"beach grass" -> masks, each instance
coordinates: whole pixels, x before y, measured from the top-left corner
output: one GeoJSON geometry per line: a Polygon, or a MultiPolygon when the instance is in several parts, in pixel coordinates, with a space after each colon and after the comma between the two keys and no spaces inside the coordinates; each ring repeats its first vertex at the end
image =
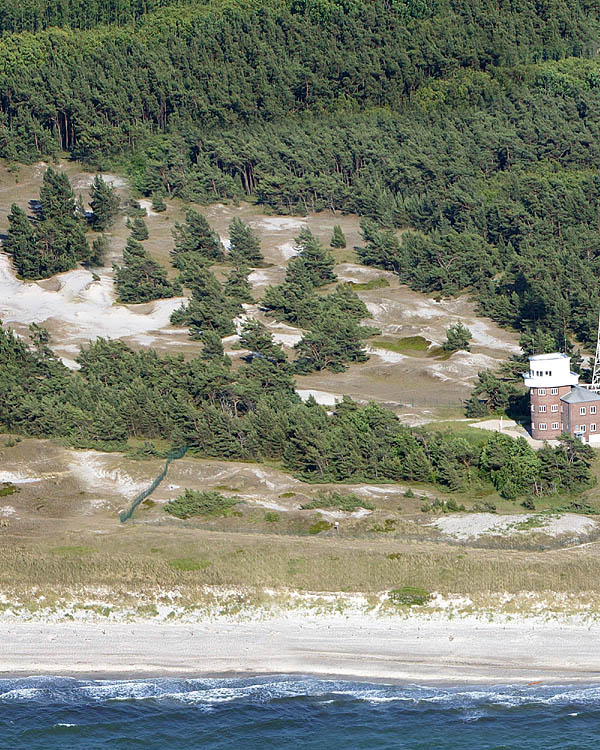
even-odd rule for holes
{"type": "Polygon", "coordinates": [[[318,592],[361,592],[367,594],[411,586],[442,594],[486,595],[492,592],[552,592],[568,595],[584,592],[600,593],[600,558],[596,544],[580,548],[531,551],[468,548],[454,545],[399,541],[385,534],[365,540],[315,536],[301,537],[243,533],[233,534],[183,529],[175,536],[139,525],[103,536],[102,545],[81,545],[85,553],[56,553],[61,547],[29,543],[6,545],[0,551],[0,585],[2,590],[51,592],[105,588],[116,595],[120,591],[148,594],[157,589],[169,590],[182,587],[193,597],[206,585],[257,589],[266,588],[318,592]]]}

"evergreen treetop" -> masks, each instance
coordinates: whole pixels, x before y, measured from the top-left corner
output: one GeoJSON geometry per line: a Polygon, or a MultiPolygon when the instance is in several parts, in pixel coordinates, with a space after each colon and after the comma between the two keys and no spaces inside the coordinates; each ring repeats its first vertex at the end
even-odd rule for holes
{"type": "Polygon", "coordinates": [[[229,225],[230,249],[232,256],[238,256],[250,266],[258,265],[265,260],[261,252],[259,238],[252,228],[236,216],[229,225]]]}

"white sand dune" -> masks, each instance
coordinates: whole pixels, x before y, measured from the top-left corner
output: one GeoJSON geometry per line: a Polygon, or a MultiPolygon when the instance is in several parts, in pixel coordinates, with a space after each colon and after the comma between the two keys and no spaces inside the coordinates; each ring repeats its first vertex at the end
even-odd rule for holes
{"type": "Polygon", "coordinates": [[[57,623],[47,624],[3,620],[0,624],[0,639],[3,645],[0,673],[119,676],[175,674],[179,676],[233,673],[307,673],[388,680],[467,683],[594,682],[600,669],[600,653],[596,647],[600,624],[544,623],[532,619],[500,623],[463,619],[456,620],[416,617],[332,616],[293,617],[239,622],[222,619],[173,624],[150,622],[57,623]]]}
{"type": "MultiPolygon", "coordinates": [[[[53,280],[58,285],[56,291],[51,291],[42,283],[21,281],[16,278],[8,256],[0,254],[0,318],[6,323],[14,322],[27,325],[31,323],[46,324],[51,320],[59,321],[65,333],[65,341],[86,341],[101,337],[111,338],[134,337],[169,328],[171,313],[182,304],[183,298],[175,298],[160,300],[140,306],[116,305],[111,274],[100,272],[100,280],[95,280],[91,272],[79,269],[57,275],[53,280]]],[[[58,348],[62,342],[55,339],[54,343],[58,348]]]]}

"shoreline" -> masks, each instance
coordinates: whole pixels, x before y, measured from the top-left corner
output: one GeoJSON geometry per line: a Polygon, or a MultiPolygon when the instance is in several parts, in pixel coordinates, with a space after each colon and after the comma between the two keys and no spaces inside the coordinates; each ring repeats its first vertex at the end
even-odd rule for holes
{"type": "Polygon", "coordinates": [[[0,622],[0,678],[50,675],[94,679],[135,679],[168,677],[228,679],[252,676],[285,675],[372,682],[446,684],[568,684],[600,682],[600,625],[531,622],[525,619],[509,623],[482,622],[469,619],[428,620],[420,617],[382,620],[353,616],[272,619],[241,622],[223,621],[166,624],[149,621],[126,623],[78,623],[0,622]]]}

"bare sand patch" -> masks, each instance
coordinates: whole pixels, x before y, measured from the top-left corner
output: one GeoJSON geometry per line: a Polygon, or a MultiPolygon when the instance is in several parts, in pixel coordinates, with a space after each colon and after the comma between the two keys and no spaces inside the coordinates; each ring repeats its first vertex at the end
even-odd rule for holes
{"type": "Polygon", "coordinates": [[[326,406],[333,406],[342,400],[342,394],[335,393],[311,389],[296,389],[296,391],[302,400],[307,401],[311,396],[320,404],[326,406]]]}
{"type": "Polygon", "coordinates": [[[96,493],[108,493],[121,496],[133,497],[149,485],[146,479],[136,480],[118,464],[122,461],[121,456],[113,454],[106,454],[96,451],[88,450],[86,451],[71,451],[71,458],[69,469],[73,476],[90,491],[96,493]]]}
{"type": "Polygon", "coordinates": [[[565,535],[576,537],[590,534],[599,529],[596,521],[584,516],[573,514],[527,514],[499,515],[487,513],[476,514],[458,514],[442,517],[433,521],[430,525],[435,527],[447,535],[462,541],[477,539],[485,535],[504,535],[523,534],[538,532],[554,537],[565,535]]]}
{"type": "MultiPolygon", "coordinates": [[[[4,652],[2,669],[12,674],[158,675],[196,675],[222,673],[308,673],[417,682],[443,681],[457,683],[470,683],[593,682],[600,667],[596,644],[600,629],[597,623],[555,622],[523,618],[507,622],[488,622],[475,618],[381,617],[377,615],[317,612],[336,605],[321,594],[313,604],[313,613],[273,616],[247,621],[234,621],[226,617],[210,619],[198,618],[188,623],[142,622],[22,622],[6,619],[0,626],[4,652]]],[[[177,609],[177,601],[169,601],[164,614],[177,609]]]]}

